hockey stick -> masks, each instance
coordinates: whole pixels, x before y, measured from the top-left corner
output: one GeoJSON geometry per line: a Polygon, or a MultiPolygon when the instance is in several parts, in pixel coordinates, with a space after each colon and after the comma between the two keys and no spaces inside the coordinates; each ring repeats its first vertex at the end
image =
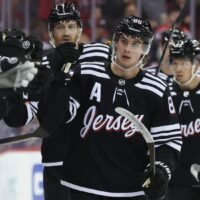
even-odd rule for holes
{"type": "Polygon", "coordinates": [[[11,144],[25,141],[26,140],[32,139],[35,138],[43,138],[48,136],[49,135],[43,128],[39,127],[37,130],[30,134],[28,134],[12,137],[8,138],[0,139],[0,145],[11,144]]]}
{"type": "Polygon", "coordinates": [[[190,169],[191,173],[198,182],[200,182],[199,178],[200,170],[200,165],[198,164],[193,164],[190,169]]]}
{"type": "Polygon", "coordinates": [[[155,152],[154,141],[152,136],[145,126],[144,125],[134,114],[123,108],[119,107],[118,106],[115,110],[118,114],[126,118],[132,122],[138,129],[144,138],[147,144],[149,150],[150,158],[150,171],[154,176],[155,174],[155,152]]]}
{"type": "Polygon", "coordinates": [[[158,67],[157,67],[155,75],[157,76],[160,70],[161,64],[165,55],[167,49],[169,45],[169,43],[171,39],[173,33],[176,26],[180,21],[183,16],[186,9],[187,3],[188,5],[189,0],[186,0],[184,5],[178,16],[172,25],[172,28],[171,28],[168,40],[165,44],[161,57],[159,61],[158,67]]]}

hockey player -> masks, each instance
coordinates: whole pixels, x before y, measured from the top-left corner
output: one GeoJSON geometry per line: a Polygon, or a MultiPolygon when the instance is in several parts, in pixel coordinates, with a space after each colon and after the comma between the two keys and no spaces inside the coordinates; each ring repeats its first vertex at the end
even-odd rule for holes
{"type": "MultiPolygon", "coordinates": [[[[181,40],[185,40],[186,38],[186,34],[182,31],[178,29],[174,29],[174,30],[171,37],[171,41],[170,41],[164,56],[162,61],[161,63],[160,70],[158,74],[159,77],[165,81],[170,82],[171,82],[172,77],[172,73],[170,67],[169,55],[169,51],[170,47],[178,41],[181,40]]],[[[170,33],[171,30],[167,30],[169,31],[164,31],[161,35],[161,37],[159,41],[158,46],[157,53],[159,58],[158,58],[159,60],[161,56],[165,46],[169,39],[170,33]]],[[[151,73],[155,75],[158,67],[157,65],[156,66],[152,66],[144,69],[151,73]]]]}
{"type": "MultiPolygon", "coordinates": [[[[111,60],[111,51],[109,46],[102,44],[98,43],[90,44],[79,44],[79,39],[83,28],[80,13],[75,7],[74,4],[68,2],[66,3],[57,3],[53,4],[52,9],[49,15],[49,32],[52,45],[56,48],[49,54],[43,58],[43,63],[47,62],[56,75],[56,81],[52,84],[55,86],[59,86],[61,77],[64,77],[66,72],[68,71],[70,67],[73,67],[73,63],[92,62],[101,62],[103,63],[111,60]]],[[[41,154],[42,152],[42,162],[44,166],[44,190],[45,200],[53,200],[57,199],[61,200],[65,200],[69,199],[67,190],[60,184],[60,175],[63,162],[67,149],[67,129],[63,128],[62,130],[57,131],[57,133],[43,140],[42,145],[41,154]]],[[[38,114],[37,110],[37,106],[38,102],[30,101],[26,101],[27,111],[22,115],[27,117],[26,118],[22,117],[21,119],[13,121],[11,116],[7,117],[7,124],[11,126],[15,123],[15,126],[21,126],[26,124],[30,122],[36,116],[38,116],[40,122],[43,127],[43,113],[38,114]],[[20,120],[25,119],[27,120],[20,120]]],[[[45,107],[45,104],[41,107],[45,107]]]]}
{"type": "Polygon", "coordinates": [[[183,144],[180,156],[180,160],[170,182],[168,194],[168,200],[175,200],[179,199],[184,200],[196,200],[200,199],[200,183],[195,180],[190,171],[191,165],[195,163],[200,164],[199,148],[200,142],[199,128],[200,114],[199,110],[200,104],[200,77],[197,76],[197,69],[199,68],[197,56],[200,56],[200,46],[199,42],[195,40],[189,39],[184,42],[180,41],[177,45],[171,48],[170,53],[170,57],[172,70],[174,74],[174,80],[173,85],[170,85],[171,90],[171,94],[178,114],[179,121],[181,125],[183,144]]]}
{"type": "MultiPolygon", "coordinates": [[[[38,75],[41,76],[41,71],[38,64],[40,64],[33,61],[34,55],[38,55],[38,51],[34,48],[27,44],[32,44],[27,39],[22,41],[17,38],[19,35],[24,36],[26,34],[15,29],[8,30],[1,32],[0,53],[0,79],[1,77],[0,84],[0,99],[1,103],[0,114],[1,118],[5,117],[7,113],[12,106],[13,98],[16,98],[16,104],[19,105],[19,102],[17,97],[23,91],[30,90],[30,86],[35,85],[34,81],[38,82],[38,75]],[[27,53],[31,53],[32,58],[28,57],[27,53]],[[12,103],[9,101],[12,97],[12,103]]],[[[38,88],[33,88],[36,90],[38,88]]]]}
{"type": "MultiPolygon", "coordinates": [[[[104,62],[109,61],[111,56],[110,49],[107,45],[102,44],[98,43],[92,44],[79,44],[79,40],[82,32],[83,27],[81,17],[79,11],[75,9],[74,4],[67,2],[69,3],[57,3],[53,5],[49,17],[49,29],[51,41],[55,48],[55,51],[48,55],[48,59],[53,70],[55,70],[59,77],[64,75],[61,71],[68,72],[69,68],[73,67],[72,63],[90,62],[88,61],[104,62]]],[[[60,200],[65,200],[69,198],[66,188],[63,189],[63,187],[60,183],[61,174],[61,170],[63,162],[67,149],[68,145],[66,142],[67,132],[66,128],[64,128],[52,136],[44,139],[42,145],[42,160],[44,167],[44,180],[45,200],[53,200],[59,197],[60,200]]],[[[43,120],[43,114],[40,114],[39,117],[41,124],[43,120]]]]}
{"type": "Polygon", "coordinates": [[[168,181],[176,165],[177,159],[181,146],[181,142],[180,126],[177,120],[175,110],[169,94],[168,88],[162,80],[148,73],[141,71],[140,67],[149,51],[153,37],[153,33],[149,22],[141,18],[133,16],[130,16],[123,19],[117,26],[113,41],[114,50],[112,63],[107,64],[101,63],[84,63],[73,68],[70,74],[72,75],[71,80],[66,89],[53,88],[47,93],[45,115],[43,121],[46,128],[51,134],[56,134],[57,130],[68,124],[69,125],[70,141],[69,149],[65,158],[63,166],[63,176],[60,183],[70,189],[70,194],[71,200],[90,200],[129,199],[140,200],[155,199],[164,196],[168,181]],[[151,180],[149,185],[141,185],[150,177],[148,161],[149,162],[147,146],[143,138],[134,125],[130,123],[127,119],[118,115],[114,109],[119,106],[127,109],[138,117],[151,133],[155,141],[156,151],[156,174],[151,180]]]}

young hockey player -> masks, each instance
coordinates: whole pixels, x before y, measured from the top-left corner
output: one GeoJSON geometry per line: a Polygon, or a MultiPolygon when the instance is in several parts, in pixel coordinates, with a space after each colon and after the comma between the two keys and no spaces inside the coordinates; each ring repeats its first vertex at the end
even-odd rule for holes
{"type": "Polygon", "coordinates": [[[170,182],[168,193],[168,200],[175,200],[179,199],[184,200],[196,200],[200,199],[200,184],[192,175],[190,171],[191,165],[195,163],[200,164],[200,158],[198,149],[200,144],[200,128],[199,130],[200,116],[199,108],[200,106],[200,77],[196,74],[199,67],[198,58],[196,57],[200,55],[200,46],[199,42],[195,40],[190,39],[185,41],[181,41],[171,48],[170,53],[170,57],[172,70],[174,74],[174,82],[170,86],[171,90],[171,94],[176,108],[179,120],[181,127],[183,143],[180,156],[180,160],[170,182]]]}
{"type": "Polygon", "coordinates": [[[68,125],[69,138],[69,148],[65,157],[63,168],[63,176],[60,184],[70,189],[70,196],[71,200],[90,200],[129,199],[140,200],[155,199],[164,196],[168,181],[176,165],[181,145],[181,139],[180,126],[177,120],[175,110],[166,84],[160,79],[146,72],[141,71],[140,67],[150,48],[153,37],[153,33],[150,25],[148,21],[138,17],[130,16],[123,19],[117,26],[115,34],[113,38],[113,58],[112,62],[108,64],[100,63],[84,63],[75,67],[69,73],[72,79],[65,89],[53,87],[49,90],[45,103],[46,107],[43,118],[43,125],[50,133],[54,134],[64,126],[68,125]],[[135,126],[126,119],[115,112],[115,107],[123,107],[135,114],[151,133],[155,141],[156,153],[156,173],[154,177],[149,172],[149,159],[147,146],[144,139],[135,126]],[[152,178],[149,185],[141,185],[151,176],[152,178]]]}

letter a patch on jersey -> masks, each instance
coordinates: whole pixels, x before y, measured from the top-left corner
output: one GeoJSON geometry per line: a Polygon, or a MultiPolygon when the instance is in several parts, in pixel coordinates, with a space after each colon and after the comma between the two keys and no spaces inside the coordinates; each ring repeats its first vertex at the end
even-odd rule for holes
{"type": "Polygon", "coordinates": [[[95,83],[95,85],[93,87],[92,92],[91,90],[90,100],[96,99],[97,102],[100,102],[101,100],[101,84],[99,83],[95,83]]]}

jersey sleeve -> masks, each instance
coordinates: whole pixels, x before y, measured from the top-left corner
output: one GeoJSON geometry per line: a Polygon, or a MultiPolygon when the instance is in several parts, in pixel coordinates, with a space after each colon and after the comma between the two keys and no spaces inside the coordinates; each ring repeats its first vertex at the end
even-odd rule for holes
{"type": "MultiPolygon", "coordinates": [[[[8,126],[13,127],[19,127],[24,125],[29,122],[28,121],[29,110],[25,102],[26,100],[24,99],[22,94],[17,94],[10,96],[7,98],[8,102],[8,111],[5,117],[4,116],[4,121],[8,126]]],[[[30,109],[31,111],[31,108],[30,109]]]]}
{"type": "Polygon", "coordinates": [[[59,127],[64,125],[70,122],[76,117],[77,111],[78,110],[80,106],[81,96],[81,88],[80,77],[78,74],[74,74],[73,77],[68,85],[63,87],[59,84],[55,83],[50,86],[48,93],[45,98],[45,100],[39,103],[39,122],[40,120],[42,126],[51,134],[53,134],[59,127]]]}
{"type": "Polygon", "coordinates": [[[155,115],[150,130],[151,133],[155,142],[156,154],[156,160],[161,161],[167,164],[170,168],[172,170],[174,169],[178,160],[180,149],[181,151],[182,140],[181,131],[174,105],[172,99],[172,97],[170,96],[168,88],[167,88],[162,98],[162,99],[157,102],[155,115]]]}

